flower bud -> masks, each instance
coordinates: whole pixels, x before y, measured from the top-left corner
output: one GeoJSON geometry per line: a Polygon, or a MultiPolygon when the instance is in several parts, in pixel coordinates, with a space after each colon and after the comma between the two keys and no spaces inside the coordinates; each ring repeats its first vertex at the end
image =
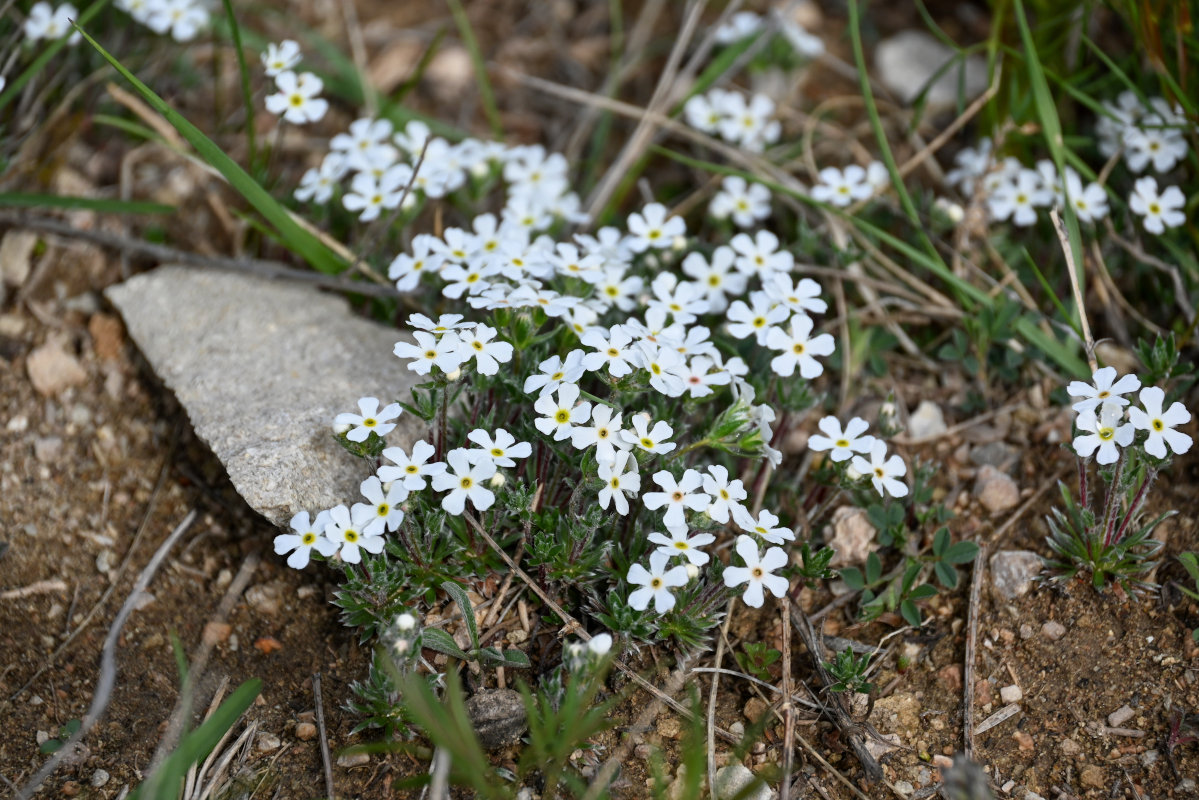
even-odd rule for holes
{"type": "Polygon", "coordinates": [[[495,488],[500,488],[507,482],[503,472],[497,471],[489,480],[490,487],[495,488]]]}
{"type": "Polygon", "coordinates": [[[397,630],[405,632],[410,631],[415,629],[417,622],[415,617],[409,613],[405,612],[398,615],[395,622],[397,630]]]}

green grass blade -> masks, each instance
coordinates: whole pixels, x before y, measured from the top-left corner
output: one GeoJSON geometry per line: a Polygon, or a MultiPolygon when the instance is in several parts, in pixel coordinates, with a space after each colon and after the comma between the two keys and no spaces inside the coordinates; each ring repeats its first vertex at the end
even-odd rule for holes
{"type": "Polygon", "coordinates": [[[471,27],[469,19],[460,0],[447,0],[464,45],[469,53],[476,76],[482,104],[493,135],[498,140],[503,140],[503,127],[492,86],[487,73],[486,64],[478,42],[471,27]]]}
{"type": "Polygon", "coordinates": [[[130,796],[128,800],[153,800],[176,797],[182,787],[182,783],[190,766],[203,760],[218,743],[224,734],[233,727],[261,692],[261,680],[252,679],[240,685],[217,709],[204,723],[181,740],[177,749],[165,760],[157,771],[130,796]]]}
{"type": "Polygon", "coordinates": [[[849,0],[849,25],[851,40],[864,106],[877,142],[881,156],[890,176],[892,186],[909,221],[916,229],[924,248],[932,259],[943,263],[933,244],[925,232],[915,205],[900,175],[875,103],[866,66],[861,36],[859,0],[849,0]]]}
{"type": "Polygon", "coordinates": [[[104,125],[118,129],[136,138],[148,141],[159,141],[161,137],[154,131],[148,127],[124,118],[106,114],[97,114],[92,117],[92,122],[97,125],[104,125]]]}
{"type": "Polygon", "coordinates": [[[753,46],[757,39],[764,34],[760,33],[724,47],[699,75],[688,92],[670,112],[670,116],[674,117],[681,113],[685,104],[691,97],[706,91],[721,78],[740,56],[753,46]]]}
{"type": "MultiPolygon", "coordinates": [[[[48,43],[45,47],[23,72],[11,81],[0,95],[0,109],[4,108],[24,87],[37,74],[62,50],[67,46],[68,37],[63,37],[48,43]]],[[[79,15],[76,24],[80,26],[85,25],[109,4],[110,0],[96,0],[79,15]]]]}
{"type": "Polygon", "coordinates": [[[1071,377],[1080,378],[1090,376],[1091,372],[1088,366],[1076,353],[1076,347],[1072,347],[1067,343],[1045,333],[1031,320],[1025,317],[1019,317],[1013,322],[1013,326],[1022,338],[1040,350],[1065,370],[1071,377]]]}
{"type": "Polygon", "coordinates": [[[255,107],[250,74],[247,64],[239,25],[236,19],[233,7],[232,0],[223,0],[225,11],[229,21],[231,37],[238,63],[243,101],[246,114],[246,131],[248,150],[248,166],[254,171],[257,155],[255,116],[255,107]]]}
{"type": "MultiPolygon", "coordinates": [[[[1037,114],[1040,120],[1042,131],[1059,176],[1065,175],[1065,147],[1059,117],[1035,45],[1022,0],[1015,0],[1016,18],[1025,52],[1025,59],[1037,114]]],[[[1081,233],[1073,203],[1067,202],[1062,204],[1062,213],[1068,237],[1068,243],[1074,264],[1079,266],[1077,277],[1081,294],[1085,297],[1085,276],[1081,267],[1083,260],[1081,233]]],[[[1085,310],[1079,307],[1080,320],[1085,310]]]]}
{"type": "Polygon", "coordinates": [[[77,26],[83,36],[141,95],[144,100],[167,120],[195,149],[201,158],[224,176],[234,188],[265,218],[274,226],[289,249],[320,271],[329,274],[339,273],[347,267],[346,263],[318,239],[295,222],[284,207],[236,163],[194,125],[172,108],[87,33],[77,26]]]}
{"type": "Polygon", "coordinates": [[[116,214],[169,214],[177,210],[174,206],[147,201],[126,201],[102,198],[95,198],[29,193],[0,193],[0,208],[51,208],[77,210],[81,209],[116,214]]]}

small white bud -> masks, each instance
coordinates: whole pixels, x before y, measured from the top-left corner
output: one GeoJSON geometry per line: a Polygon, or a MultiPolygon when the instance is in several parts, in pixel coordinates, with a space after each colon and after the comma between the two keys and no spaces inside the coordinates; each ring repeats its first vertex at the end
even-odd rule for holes
{"type": "Polygon", "coordinates": [[[688,244],[686,236],[676,236],[672,242],[672,248],[676,251],[680,252],[687,249],[688,244]]]}
{"type": "Polygon", "coordinates": [[[497,488],[501,487],[507,482],[503,472],[497,471],[489,480],[489,485],[493,488],[497,488]]]}
{"type": "Polygon", "coordinates": [[[349,431],[352,426],[348,424],[342,423],[335,423],[332,427],[333,431],[335,435],[341,435],[349,431]]]}
{"type": "Polygon", "coordinates": [[[392,646],[397,655],[403,656],[407,654],[410,648],[410,642],[406,639],[398,639],[392,646]]]}
{"type": "Polygon", "coordinates": [[[695,564],[689,563],[686,566],[687,576],[688,574],[688,580],[695,580],[699,574],[699,568],[695,564]]]}
{"type": "Polygon", "coordinates": [[[447,380],[452,381],[456,381],[461,378],[462,372],[461,368],[457,368],[446,375],[447,380]]]}
{"type": "Polygon", "coordinates": [[[939,197],[934,202],[934,207],[941,211],[953,224],[957,224],[961,222],[965,214],[964,209],[958,204],[947,198],[939,197]]]}
{"type": "Polygon", "coordinates": [[[401,631],[412,631],[416,626],[417,622],[414,616],[409,613],[405,612],[398,615],[395,622],[396,628],[401,631]]]}
{"type": "Polygon", "coordinates": [[[609,652],[613,641],[611,635],[607,633],[602,633],[595,636],[588,642],[587,647],[590,652],[597,657],[601,657],[605,655],[609,652]]]}

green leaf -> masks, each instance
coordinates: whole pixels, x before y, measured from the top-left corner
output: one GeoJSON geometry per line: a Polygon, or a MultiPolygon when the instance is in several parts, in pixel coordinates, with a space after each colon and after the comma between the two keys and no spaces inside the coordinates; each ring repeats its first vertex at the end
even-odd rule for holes
{"type": "Polygon", "coordinates": [[[950,542],[950,534],[947,527],[940,527],[935,534],[932,548],[934,554],[938,556],[943,556],[950,542]]]}
{"type": "Polygon", "coordinates": [[[426,628],[421,631],[421,645],[464,661],[470,660],[468,654],[461,649],[447,632],[438,628],[426,628]]]}
{"type": "Polygon", "coordinates": [[[177,211],[174,206],[148,201],[126,201],[111,199],[53,195],[49,194],[0,192],[0,207],[13,208],[35,208],[82,209],[115,214],[169,214],[177,211]]]}
{"type": "Polygon", "coordinates": [[[141,81],[77,24],[76,27],[82,35],[138,92],[146,102],[166,119],[195,149],[202,159],[224,176],[235,190],[274,226],[286,246],[316,269],[327,274],[339,273],[347,267],[345,262],[316,237],[293,220],[287,210],[209,138],[141,81]]]}
{"type": "Polygon", "coordinates": [[[162,764],[157,771],[130,796],[129,800],[154,800],[158,798],[177,797],[188,769],[204,759],[247,710],[261,691],[261,680],[251,679],[240,685],[217,709],[205,722],[181,740],[178,747],[162,764]]]}
{"type": "Polygon", "coordinates": [[[958,575],[956,570],[951,566],[943,561],[939,561],[934,566],[934,571],[938,579],[947,589],[952,589],[956,588],[958,581],[958,575]]]}
{"type": "Polygon", "coordinates": [[[943,560],[951,564],[962,564],[971,562],[976,558],[979,551],[979,547],[976,543],[968,541],[962,541],[954,544],[947,549],[942,555],[943,560]]]}
{"type": "Polygon", "coordinates": [[[866,575],[867,583],[871,585],[875,584],[880,580],[882,573],[882,567],[881,562],[876,552],[871,552],[868,556],[866,562],[866,575]]]}
{"type": "Polygon", "coordinates": [[[461,612],[468,631],[473,648],[479,649],[479,636],[472,606],[465,590],[458,584],[452,581],[445,581],[440,585],[456,602],[461,612]]]}
{"type": "Polygon", "coordinates": [[[240,28],[235,15],[232,0],[223,0],[224,7],[230,26],[230,33],[238,64],[243,100],[246,116],[245,126],[248,150],[248,163],[253,171],[257,157],[255,111],[254,97],[251,85],[251,75],[247,65],[240,28]]]}
{"type": "Polygon", "coordinates": [[[900,614],[908,624],[914,627],[920,627],[922,622],[922,616],[920,611],[911,599],[904,599],[900,606],[900,614]]]}
{"type": "Polygon", "coordinates": [[[860,591],[865,588],[866,584],[862,573],[857,567],[847,567],[839,571],[839,575],[849,588],[854,591],[860,591]]]}
{"type": "Polygon", "coordinates": [[[936,596],[937,592],[936,587],[928,583],[924,583],[914,588],[909,594],[909,598],[914,601],[930,598],[936,596]]]}

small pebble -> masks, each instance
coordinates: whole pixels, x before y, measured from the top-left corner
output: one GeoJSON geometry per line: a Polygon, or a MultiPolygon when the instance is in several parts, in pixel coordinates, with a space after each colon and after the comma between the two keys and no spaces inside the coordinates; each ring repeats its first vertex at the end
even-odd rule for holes
{"type": "Polygon", "coordinates": [[[1043,635],[1051,641],[1058,641],[1065,635],[1066,631],[1065,627],[1057,621],[1048,621],[1042,625],[1041,631],[1043,635]]]}
{"type": "Polygon", "coordinates": [[[1013,684],[1000,688],[1000,696],[1002,701],[1006,704],[1016,703],[1023,699],[1023,693],[1019,686],[1013,684]]]}
{"type": "Polygon", "coordinates": [[[1186,794],[1195,793],[1197,788],[1196,779],[1187,777],[1181,780],[1175,788],[1175,792],[1181,794],[1186,794]]]}
{"type": "Polygon", "coordinates": [[[759,698],[755,697],[749,700],[746,704],[743,711],[744,716],[751,722],[756,722],[768,711],[768,704],[759,698]]]}
{"type": "Polygon", "coordinates": [[[1135,712],[1129,705],[1125,704],[1115,711],[1108,715],[1108,724],[1112,727],[1120,727],[1134,716],[1135,712]]]}
{"type": "Polygon", "coordinates": [[[261,637],[252,644],[261,654],[268,655],[279,650],[283,650],[283,644],[277,639],[273,637],[268,636],[261,637]]]}
{"type": "Polygon", "coordinates": [[[657,726],[657,730],[660,735],[667,739],[677,739],[681,736],[682,730],[681,724],[675,716],[671,715],[665,715],[660,717],[657,726]]]}
{"type": "Polygon", "coordinates": [[[905,797],[911,796],[915,792],[915,788],[911,782],[905,780],[895,781],[894,788],[899,794],[905,797]]]}
{"type": "Polygon", "coordinates": [[[1016,783],[1014,780],[1009,780],[1001,786],[1001,791],[1005,794],[1010,794],[1016,783]]]}
{"type": "Polygon", "coordinates": [[[1107,783],[1102,769],[1093,765],[1088,765],[1081,770],[1079,777],[1081,784],[1086,787],[1101,789],[1106,787],[1107,783]]]}
{"type": "Polygon", "coordinates": [[[42,730],[37,730],[35,736],[36,741],[39,747],[51,738],[49,732],[42,730]]]}
{"type": "Polygon", "coordinates": [[[202,635],[202,640],[204,644],[211,647],[227,640],[232,632],[232,626],[228,623],[211,621],[205,624],[202,635]]]}
{"type": "Polygon", "coordinates": [[[1143,767],[1148,768],[1155,764],[1158,759],[1159,755],[1158,751],[1155,749],[1150,749],[1141,754],[1140,761],[1143,767]]]}
{"type": "Polygon", "coordinates": [[[1075,756],[1082,752],[1081,746],[1075,741],[1072,739],[1068,738],[1061,741],[1060,748],[1063,754],[1067,756],[1075,756]]]}
{"type": "Polygon", "coordinates": [[[102,769],[97,769],[93,774],[90,780],[91,786],[98,788],[107,784],[110,779],[109,773],[102,769]]]}
{"type": "Polygon", "coordinates": [[[1032,638],[1035,634],[1035,630],[1032,625],[1026,623],[1021,625],[1020,624],[1019,633],[1021,639],[1027,640],[1032,638]]]}
{"type": "Polygon", "coordinates": [[[62,796],[71,797],[76,796],[80,794],[82,787],[77,781],[69,780],[62,785],[61,792],[62,796]]]}
{"type": "Polygon", "coordinates": [[[1034,741],[1030,734],[1023,731],[1017,731],[1013,734],[1013,738],[1017,743],[1020,750],[1028,752],[1034,750],[1034,741]]]}
{"type": "Polygon", "coordinates": [[[302,741],[309,741],[316,737],[317,732],[317,728],[312,722],[299,722],[295,728],[295,736],[302,741]]]}
{"type": "Polygon", "coordinates": [[[337,762],[337,766],[347,769],[362,766],[369,764],[370,760],[369,754],[360,752],[358,753],[349,753],[338,757],[337,762]]]}
{"type": "Polygon", "coordinates": [[[267,732],[263,732],[258,734],[255,740],[255,749],[259,752],[263,753],[272,752],[280,747],[282,743],[280,739],[277,735],[267,732]]]}
{"type": "Polygon", "coordinates": [[[952,766],[953,762],[952,758],[946,755],[937,754],[932,757],[932,765],[938,769],[945,769],[952,766]]]}

